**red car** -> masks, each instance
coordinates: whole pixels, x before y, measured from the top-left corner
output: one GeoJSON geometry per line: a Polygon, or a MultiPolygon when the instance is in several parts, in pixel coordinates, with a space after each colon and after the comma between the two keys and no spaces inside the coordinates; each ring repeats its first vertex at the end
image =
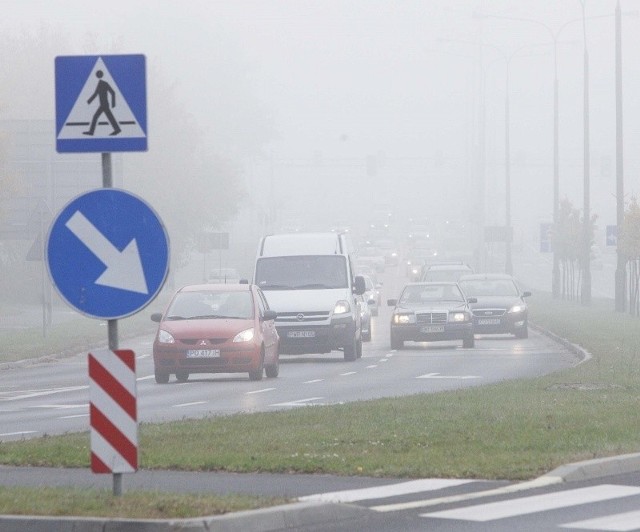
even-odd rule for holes
{"type": "Polygon", "coordinates": [[[151,316],[152,321],[159,322],[159,327],[153,345],[153,354],[156,383],[166,384],[173,373],[179,382],[187,381],[191,373],[229,373],[248,372],[250,380],[261,380],[265,371],[269,378],[277,378],[279,371],[279,339],[274,322],[277,315],[269,306],[262,292],[256,285],[242,284],[208,284],[185,286],[176,292],[163,315],[157,312],[151,316]]]}

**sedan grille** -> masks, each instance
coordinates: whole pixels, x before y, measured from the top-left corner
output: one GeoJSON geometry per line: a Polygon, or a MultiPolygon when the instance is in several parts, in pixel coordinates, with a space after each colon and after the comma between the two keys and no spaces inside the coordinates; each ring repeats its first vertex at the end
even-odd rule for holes
{"type": "Polygon", "coordinates": [[[443,324],[447,323],[447,312],[434,312],[432,313],[416,313],[416,322],[422,324],[443,324]]]}

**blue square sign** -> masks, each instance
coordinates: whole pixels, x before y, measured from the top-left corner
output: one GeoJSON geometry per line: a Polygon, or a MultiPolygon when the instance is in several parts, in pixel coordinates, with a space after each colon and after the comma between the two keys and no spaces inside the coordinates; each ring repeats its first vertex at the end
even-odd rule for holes
{"type": "Polygon", "coordinates": [[[55,57],[56,131],[56,148],[58,152],[102,152],[147,151],[146,59],[143,54],[129,55],[71,56],[55,57]]]}

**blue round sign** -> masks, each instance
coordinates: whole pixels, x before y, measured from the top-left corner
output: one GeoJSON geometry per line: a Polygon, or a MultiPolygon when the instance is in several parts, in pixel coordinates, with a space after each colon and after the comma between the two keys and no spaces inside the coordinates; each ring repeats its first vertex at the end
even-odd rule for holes
{"type": "Polygon", "coordinates": [[[169,241],[164,225],[150,206],[135,195],[119,189],[105,188],[85,193],[70,201],[55,218],[49,230],[45,248],[47,267],[53,283],[60,295],[68,304],[89,317],[109,320],[127,317],[147,306],[157,295],[165,282],[169,265],[169,241]]]}

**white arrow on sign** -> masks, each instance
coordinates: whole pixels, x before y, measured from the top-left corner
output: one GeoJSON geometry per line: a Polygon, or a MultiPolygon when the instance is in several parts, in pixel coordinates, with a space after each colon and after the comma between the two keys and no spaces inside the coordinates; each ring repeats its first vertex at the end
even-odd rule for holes
{"type": "Polygon", "coordinates": [[[136,238],[132,239],[122,252],[117,249],[80,211],[76,211],[70,218],[65,225],[107,268],[95,282],[97,284],[144,294],[148,294],[148,289],[137,245],[136,238]]]}

